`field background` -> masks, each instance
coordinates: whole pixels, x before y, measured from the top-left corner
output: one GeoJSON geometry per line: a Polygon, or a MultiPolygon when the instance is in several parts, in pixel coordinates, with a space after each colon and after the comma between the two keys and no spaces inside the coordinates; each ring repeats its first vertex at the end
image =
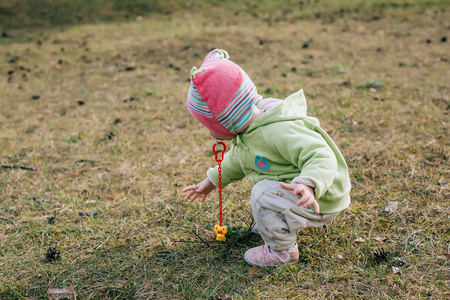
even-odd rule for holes
{"type": "Polygon", "coordinates": [[[450,244],[449,221],[450,176],[449,167],[450,54],[450,1],[377,0],[363,1],[145,1],[141,0],[115,1],[0,0],[0,299],[46,299],[54,287],[63,287],[70,297],[80,299],[449,299],[450,244]],[[207,168],[216,164],[211,149],[213,142],[206,130],[190,116],[185,104],[191,66],[199,66],[211,48],[223,48],[250,75],[262,96],[284,98],[303,87],[311,115],[320,119],[323,128],[333,137],[348,162],[352,183],[352,203],[329,227],[303,230],[298,236],[301,263],[285,268],[250,268],[243,259],[244,250],[262,243],[260,238],[247,232],[252,224],[249,200],[251,185],[247,180],[224,189],[224,222],[232,229],[225,243],[215,242],[212,227],[217,223],[218,201],[215,193],[203,205],[185,202],[180,189],[203,178],[207,168]]]}

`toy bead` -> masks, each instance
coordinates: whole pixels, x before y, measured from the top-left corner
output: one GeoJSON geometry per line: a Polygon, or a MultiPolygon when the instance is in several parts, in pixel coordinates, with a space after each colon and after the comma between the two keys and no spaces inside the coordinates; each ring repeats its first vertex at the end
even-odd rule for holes
{"type": "Polygon", "coordinates": [[[215,225],[214,230],[217,234],[216,240],[220,241],[224,241],[226,240],[225,235],[226,235],[228,231],[227,226],[225,226],[215,225]]]}

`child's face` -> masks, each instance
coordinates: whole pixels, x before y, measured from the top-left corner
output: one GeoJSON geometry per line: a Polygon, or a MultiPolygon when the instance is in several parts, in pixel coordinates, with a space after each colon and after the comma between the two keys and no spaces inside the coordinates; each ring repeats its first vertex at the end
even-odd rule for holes
{"type": "Polygon", "coordinates": [[[234,136],[223,136],[219,134],[214,133],[210,131],[210,135],[214,138],[220,140],[233,140],[234,138],[234,136]]]}

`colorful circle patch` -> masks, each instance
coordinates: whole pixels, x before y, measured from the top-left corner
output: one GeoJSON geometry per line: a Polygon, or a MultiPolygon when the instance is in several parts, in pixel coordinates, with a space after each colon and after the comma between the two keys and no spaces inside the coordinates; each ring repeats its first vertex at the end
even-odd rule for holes
{"type": "Polygon", "coordinates": [[[263,170],[267,170],[269,169],[269,165],[267,161],[264,157],[257,155],[255,158],[255,164],[258,169],[263,170]]]}

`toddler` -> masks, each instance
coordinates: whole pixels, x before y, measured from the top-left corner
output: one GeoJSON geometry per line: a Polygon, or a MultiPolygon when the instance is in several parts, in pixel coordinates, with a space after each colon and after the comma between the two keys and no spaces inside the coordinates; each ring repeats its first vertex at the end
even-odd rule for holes
{"type": "MultiPolygon", "coordinates": [[[[302,89],[284,100],[272,99],[263,99],[246,73],[236,64],[229,60],[227,51],[215,49],[207,55],[200,69],[193,68],[191,72],[191,81],[187,99],[188,107],[192,115],[208,129],[213,137],[219,140],[232,140],[232,147],[224,156],[222,166],[222,187],[246,177],[253,183],[251,198],[252,213],[256,224],[254,230],[260,234],[264,241],[264,245],[247,250],[244,257],[248,264],[262,266],[275,266],[297,263],[299,258],[298,247],[296,241],[298,231],[303,228],[322,226],[336,217],[340,211],[348,207],[350,202],[350,182],[346,163],[338,148],[325,131],[321,129],[317,119],[306,115],[307,107],[302,89]]],[[[207,177],[200,183],[186,187],[182,192],[188,192],[186,199],[196,200],[201,194],[202,204],[210,192],[218,186],[218,167],[207,170],[207,177]]]]}

